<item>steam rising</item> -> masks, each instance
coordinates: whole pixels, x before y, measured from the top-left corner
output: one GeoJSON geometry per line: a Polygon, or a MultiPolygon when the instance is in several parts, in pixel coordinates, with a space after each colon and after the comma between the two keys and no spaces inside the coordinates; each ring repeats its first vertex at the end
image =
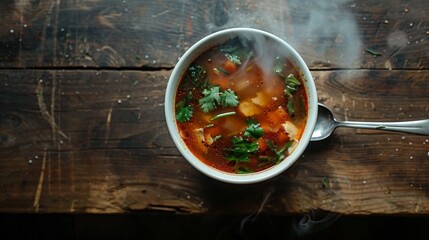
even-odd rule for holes
{"type": "MultiPolygon", "coordinates": [[[[274,65],[274,61],[276,57],[287,57],[287,53],[282,45],[280,45],[270,39],[266,38],[265,36],[261,35],[246,34],[242,33],[240,37],[245,46],[248,42],[252,43],[252,47],[256,57],[255,61],[259,64],[261,68],[264,72],[264,74],[268,75],[272,74],[272,70],[274,65]]],[[[248,62],[244,62],[242,66],[243,69],[245,69],[248,62]]],[[[270,80],[266,78],[265,81],[270,80]]]]}
{"type": "Polygon", "coordinates": [[[288,42],[291,46],[295,48],[306,61],[308,65],[316,65],[322,63],[325,65],[349,66],[358,61],[362,44],[358,33],[356,20],[353,17],[352,11],[354,6],[349,0],[332,0],[328,1],[308,0],[292,0],[286,1],[280,0],[276,0],[269,3],[265,2],[258,3],[254,6],[248,6],[244,8],[235,7],[225,1],[218,1],[215,7],[216,17],[213,24],[207,26],[211,32],[234,27],[250,27],[260,29],[274,34],[288,42]],[[314,62],[307,62],[309,58],[314,59],[314,62]]]}

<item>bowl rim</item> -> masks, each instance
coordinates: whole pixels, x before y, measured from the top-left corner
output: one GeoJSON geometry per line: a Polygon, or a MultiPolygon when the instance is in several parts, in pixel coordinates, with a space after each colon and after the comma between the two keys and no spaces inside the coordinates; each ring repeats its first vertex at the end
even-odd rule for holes
{"type": "Polygon", "coordinates": [[[265,31],[257,29],[244,27],[232,28],[219,31],[208,35],[198,41],[189,48],[178,61],[168,79],[164,102],[165,117],[169,133],[175,145],[179,151],[191,165],[202,173],[212,178],[226,183],[243,184],[248,184],[260,182],[273,178],[283,172],[296,162],[300,157],[309,144],[316,123],[317,115],[317,93],[313,77],[307,65],[295,49],[285,41],[275,35],[265,31]],[[297,146],[291,154],[284,160],[278,164],[265,170],[253,173],[245,174],[228,173],[209,166],[193,155],[184,142],[180,135],[175,118],[175,97],[178,84],[185,71],[192,62],[203,52],[232,38],[241,34],[259,34],[267,37],[284,46],[286,51],[290,56],[294,65],[302,72],[306,88],[309,107],[306,126],[297,146]]]}

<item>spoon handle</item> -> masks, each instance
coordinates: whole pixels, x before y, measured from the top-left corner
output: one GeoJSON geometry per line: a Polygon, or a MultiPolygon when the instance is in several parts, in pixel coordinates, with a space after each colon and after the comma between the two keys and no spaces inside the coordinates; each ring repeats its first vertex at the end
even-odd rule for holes
{"type": "Polygon", "coordinates": [[[410,133],[421,135],[429,135],[429,119],[425,119],[423,120],[408,121],[398,122],[368,122],[346,121],[338,122],[338,127],[364,128],[365,129],[374,129],[399,132],[410,133]]]}

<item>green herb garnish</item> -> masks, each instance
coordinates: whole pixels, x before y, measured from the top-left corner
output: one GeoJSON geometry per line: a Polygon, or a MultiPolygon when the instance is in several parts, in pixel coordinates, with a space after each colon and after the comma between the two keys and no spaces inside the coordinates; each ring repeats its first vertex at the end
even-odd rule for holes
{"type": "Polygon", "coordinates": [[[241,65],[241,61],[239,56],[237,54],[233,53],[226,53],[225,55],[229,60],[235,64],[240,65],[241,65]]]}
{"type": "Polygon", "coordinates": [[[201,65],[197,64],[192,64],[188,69],[188,73],[187,77],[194,85],[198,87],[205,86],[205,85],[207,82],[207,73],[206,71],[201,65]]]}
{"type": "Polygon", "coordinates": [[[259,162],[257,166],[260,167],[261,167],[271,164],[275,162],[275,158],[271,156],[259,156],[258,158],[259,162]]]}
{"type": "Polygon", "coordinates": [[[213,137],[212,141],[214,142],[220,139],[221,138],[223,137],[220,135],[216,135],[218,136],[213,137]]]}
{"type": "Polygon", "coordinates": [[[290,95],[297,91],[299,87],[301,84],[299,80],[292,74],[290,74],[285,78],[285,82],[286,88],[285,90],[286,94],[290,95]]]}
{"type": "Polygon", "coordinates": [[[230,89],[223,91],[221,91],[219,86],[213,86],[211,87],[203,90],[203,93],[204,97],[199,100],[199,102],[200,106],[205,113],[215,109],[216,107],[220,105],[224,107],[234,107],[238,106],[238,98],[234,91],[230,89]]]}
{"type": "Polygon", "coordinates": [[[375,57],[377,56],[381,56],[382,54],[381,53],[370,48],[367,48],[366,50],[367,52],[375,57]]]}
{"type": "Polygon", "coordinates": [[[236,168],[236,172],[239,174],[246,174],[254,172],[249,168],[246,166],[237,166],[236,168]]]}
{"type": "Polygon", "coordinates": [[[178,122],[182,123],[190,120],[193,115],[193,107],[191,106],[187,106],[178,109],[178,113],[176,114],[176,118],[178,122]]]}
{"type": "Polygon", "coordinates": [[[227,157],[227,161],[245,162],[249,162],[249,156],[252,154],[256,153],[258,150],[258,144],[255,142],[251,142],[240,137],[234,136],[232,139],[232,145],[230,148],[224,149],[229,153],[227,157]]]}
{"type": "Polygon", "coordinates": [[[253,55],[251,44],[249,41],[241,41],[240,39],[236,38],[231,40],[230,40],[221,46],[219,50],[224,53],[227,58],[234,63],[238,65],[240,65],[244,62],[248,61],[253,55]]]}
{"type": "Polygon", "coordinates": [[[224,91],[223,91],[221,95],[221,105],[225,107],[234,107],[238,106],[239,100],[238,102],[238,98],[236,94],[233,90],[229,89],[228,89],[224,91]]]}
{"type": "Polygon", "coordinates": [[[328,182],[326,177],[324,177],[321,179],[321,183],[323,188],[327,188],[328,186],[328,182]]]}
{"type": "Polygon", "coordinates": [[[238,49],[238,45],[234,44],[232,40],[229,41],[223,45],[220,49],[221,52],[228,53],[232,53],[238,49]]]}
{"type": "Polygon", "coordinates": [[[222,73],[226,75],[231,75],[231,73],[223,68],[221,67],[216,67],[218,68],[213,68],[213,70],[218,76],[221,72],[222,73]]]}
{"type": "Polygon", "coordinates": [[[276,164],[280,163],[283,159],[284,157],[284,153],[288,148],[292,146],[293,142],[294,141],[291,141],[287,142],[284,146],[277,150],[277,146],[272,142],[273,141],[267,140],[267,144],[272,152],[276,155],[274,156],[276,157],[269,159],[276,164]]]}
{"type": "Polygon", "coordinates": [[[294,116],[295,114],[295,101],[292,95],[289,95],[288,98],[287,106],[287,110],[289,114],[290,115],[294,116]]]}
{"type": "Polygon", "coordinates": [[[247,138],[251,137],[255,139],[257,139],[263,136],[264,135],[264,131],[263,130],[260,126],[260,123],[259,123],[253,119],[248,119],[246,122],[248,126],[245,130],[245,132],[243,136],[247,138]]]}
{"type": "Polygon", "coordinates": [[[190,120],[193,115],[193,107],[190,105],[188,105],[189,102],[192,98],[192,94],[189,92],[181,101],[176,104],[176,120],[181,123],[183,123],[190,120]]]}
{"type": "Polygon", "coordinates": [[[285,79],[285,83],[286,87],[284,91],[288,99],[287,108],[289,114],[291,115],[295,115],[295,101],[292,94],[296,92],[300,86],[301,84],[299,80],[292,74],[289,74],[285,79]]]}
{"type": "Polygon", "coordinates": [[[283,60],[279,57],[275,57],[277,58],[274,61],[274,65],[273,69],[275,73],[279,74],[280,76],[284,77],[283,71],[284,69],[284,64],[283,60]]]}
{"type": "Polygon", "coordinates": [[[135,80],[132,85],[132,87],[134,87],[138,85],[139,83],[139,81],[137,80],[135,80]]]}
{"type": "Polygon", "coordinates": [[[220,95],[220,90],[219,86],[214,86],[208,89],[204,89],[203,92],[204,97],[199,100],[199,104],[202,110],[206,113],[212,110],[213,110],[219,105],[221,100],[220,95]]]}
{"type": "Polygon", "coordinates": [[[212,118],[211,117],[211,121],[216,120],[216,119],[224,117],[229,116],[235,115],[237,113],[234,111],[230,112],[228,112],[219,114],[215,116],[212,118]]]}

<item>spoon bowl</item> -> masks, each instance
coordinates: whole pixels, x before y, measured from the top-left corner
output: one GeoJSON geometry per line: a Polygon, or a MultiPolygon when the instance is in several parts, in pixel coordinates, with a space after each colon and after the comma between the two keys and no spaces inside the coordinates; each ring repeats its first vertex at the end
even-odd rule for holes
{"type": "Polygon", "coordinates": [[[332,113],[325,105],[321,104],[319,104],[318,109],[318,114],[316,122],[316,125],[311,138],[311,141],[318,141],[323,140],[330,136],[337,126],[337,122],[332,113]]]}
{"type": "Polygon", "coordinates": [[[315,127],[313,133],[311,137],[311,141],[318,141],[323,140],[330,136],[337,127],[345,127],[356,128],[373,129],[410,133],[420,135],[429,135],[429,119],[419,120],[414,121],[392,122],[377,122],[337,121],[334,116],[332,112],[329,108],[324,105],[319,103],[318,106],[318,114],[315,127]]]}

